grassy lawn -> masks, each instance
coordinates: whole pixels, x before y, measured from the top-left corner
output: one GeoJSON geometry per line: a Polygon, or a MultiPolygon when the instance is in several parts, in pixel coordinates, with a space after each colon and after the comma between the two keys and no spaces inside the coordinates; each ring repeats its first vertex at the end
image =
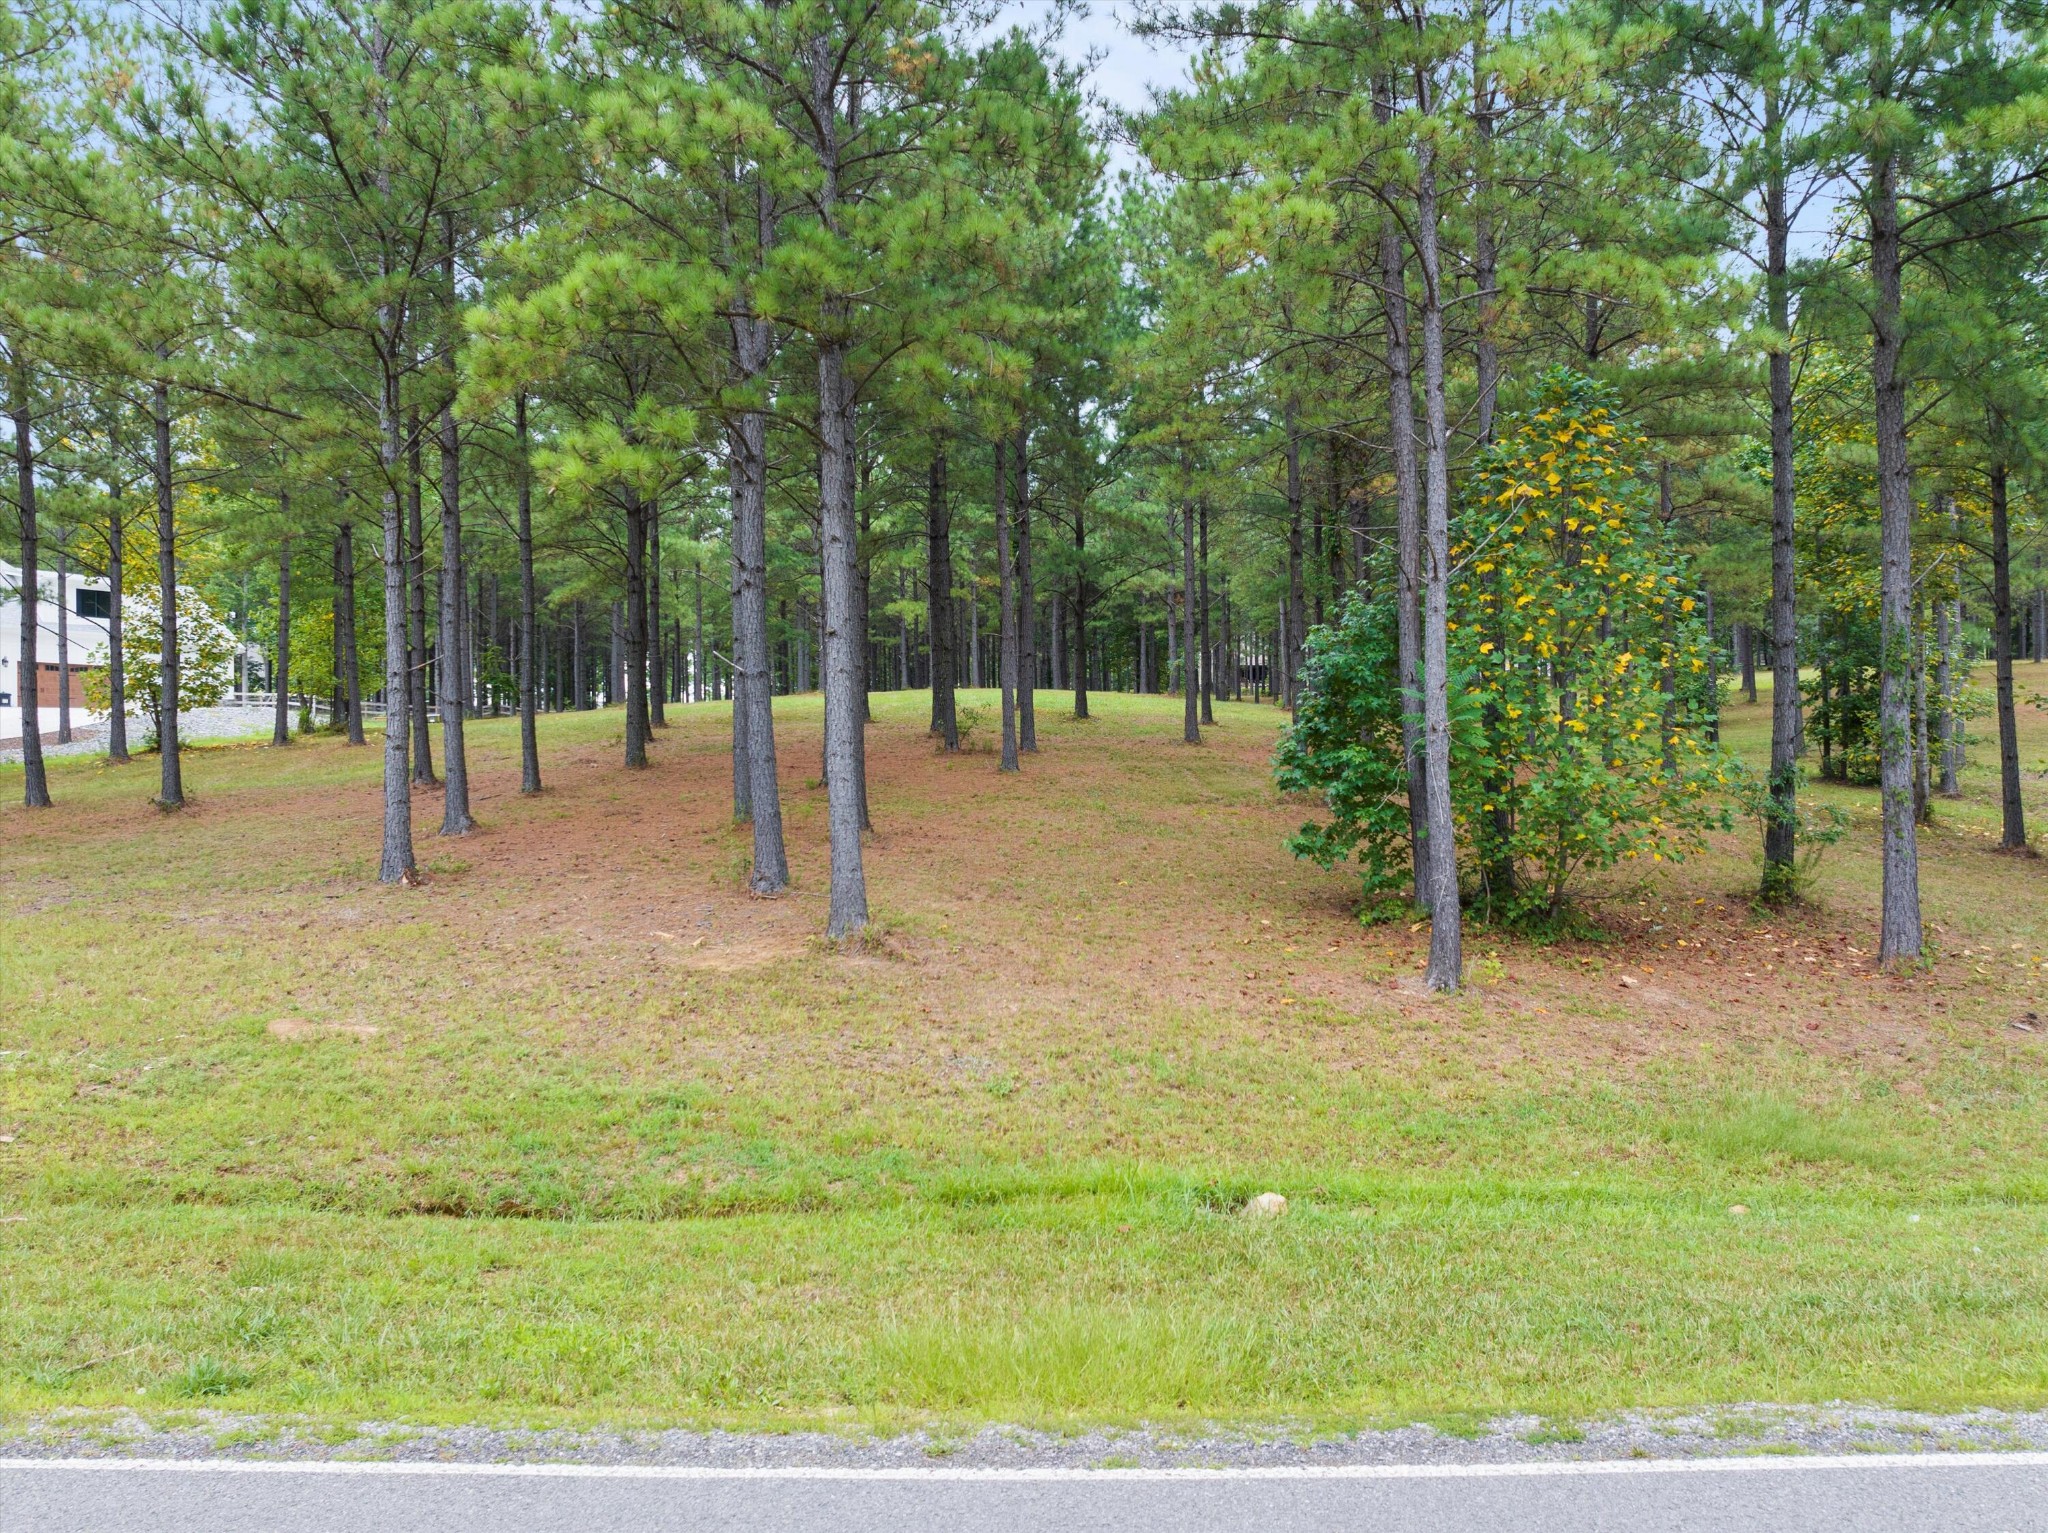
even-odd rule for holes
{"type": "MultiPolygon", "coordinates": [[[[1355,921],[1352,879],[1292,862],[1280,842],[1305,809],[1276,801],[1265,769],[1281,716],[1231,704],[1201,750],[1180,745],[1178,700],[1103,696],[1085,725],[1041,693],[1042,755],[1006,782],[988,753],[932,754],[922,694],[879,695],[870,741],[876,939],[840,953],[823,946],[825,839],[817,699],[777,700],[795,892],[771,903],[744,895],[747,836],[731,827],[723,710],[676,708],[644,774],[620,769],[618,712],[543,719],[544,796],[521,800],[512,720],[472,728],[479,835],[441,843],[435,797],[418,806],[425,889],[375,888],[377,753],[326,741],[194,750],[190,810],[166,819],[149,806],[155,763],[52,762],[55,813],[18,810],[19,767],[0,778],[0,1413],[117,1405],[506,1422],[1362,1421],[1758,1400],[2040,1405],[2048,1388],[2048,863],[1996,854],[1995,745],[1979,739],[1964,790],[1921,841],[1933,963],[1904,978],[1875,972],[1876,794],[1828,789],[1854,820],[1797,911],[1754,911],[1752,833],[1592,901],[1601,936],[1547,947],[1471,931],[1472,988],[1450,1002],[1413,994],[1427,932],[1355,921]],[[1267,1188],[1290,1198],[1284,1219],[1248,1222],[1237,1208],[1267,1188]]],[[[2029,816],[2048,831],[2048,713],[2026,710],[2029,816]]],[[[1769,700],[1730,713],[1727,737],[1754,761],[1766,755],[1769,700]]]]}

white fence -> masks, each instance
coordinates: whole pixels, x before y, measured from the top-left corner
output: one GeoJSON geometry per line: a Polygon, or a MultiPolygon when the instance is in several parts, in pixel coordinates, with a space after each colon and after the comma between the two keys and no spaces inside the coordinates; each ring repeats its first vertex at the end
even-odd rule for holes
{"type": "MultiPolygon", "coordinates": [[[[221,706],[274,711],[276,700],[275,692],[233,692],[221,706]]],[[[315,724],[323,726],[333,722],[335,717],[331,698],[310,695],[306,700],[315,724]]],[[[360,706],[364,718],[382,717],[387,710],[382,702],[365,699],[360,706]]],[[[300,709],[300,695],[288,694],[287,700],[289,712],[295,727],[300,709]]]]}

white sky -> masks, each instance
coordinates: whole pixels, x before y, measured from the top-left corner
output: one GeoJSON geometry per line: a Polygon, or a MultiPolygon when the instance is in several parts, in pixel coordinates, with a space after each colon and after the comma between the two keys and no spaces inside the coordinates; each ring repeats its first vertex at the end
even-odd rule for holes
{"type": "MultiPolygon", "coordinates": [[[[1075,59],[1096,51],[1103,55],[1091,79],[1096,91],[1114,105],[1127,109],[1145,105],[1151,87],[1176,85],[1184,80],[1185,52],[1169,43],[1162,49],[1134,35],[1128,26],[1126,0],[1092,0],[1091,14],[1071,26],[1064,41],[1067,54],[1075,59]]],[[[1011,8],[1022,14],[1042,8],[1044,0],[1010,0],[1011,8]]]]}
{"type": "MultiPolygon", "coordinates": [[[[1184,83],[1188,49],[1170,42],[1160,46],[1134,35],[1129,24],[1130,0],[1088,0],[1088,15],[1070,19],[1060,49],[1068,58],[1077,62],[1093,54],[1099,56],[1088,81],[1092,92],[1110,106],[1127,110],[1147,105],[1152,89],[1184,83]]],[[[1042,21],[1050,7],[1050,0],[1003,0],[998,27],[1042,21]]],[[[1134,168],[1136,159],[1125,145],[1110,144],[1110,172],[1134,168]]]]}
{"type": "MultiPolygon", "coordinates": [[[[1191,51],[1186,45],[1148,40],[1134,35],[1128,23],[1133,0],[1086,0],[1088,15],[1071,19],[1061,42],[1061,51],[1075,61],[1098,54],[1089,82],[1092,92],[1114,108],[1131,109],[1145,107],[1154,89],[1184,84],[1191,51]]],[[[1838,191],[1830,189],[1808,202],[1795,222],[1794,259],[1819,257],[1825,252],[1837,210],[1838,191]]],[[[997,27],[1043,20],[1053,0],[1002,0],[997,27]]],[[[1130,147],[1114,141],[1108,146],[1110,174],[1136,168],[1138,162],[1130,147]]]]}

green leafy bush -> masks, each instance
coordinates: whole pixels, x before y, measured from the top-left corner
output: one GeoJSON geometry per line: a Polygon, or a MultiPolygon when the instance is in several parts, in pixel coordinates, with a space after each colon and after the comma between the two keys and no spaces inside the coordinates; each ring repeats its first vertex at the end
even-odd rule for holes
{"type": "MultiPolygon", "coordinates": [[[[1513,420],[1471,478],[1454,532],[1451,647],[1453,711],[1452,792],[1468,886],[1496,916],[1551,923],[1567,913],[1573,889],[1587,874],[1629,862],[1676,861],[1699,847],[1707,830],[1729,826],[1740,772],[1711,739],[1712,698],[1703,633],[1683,563],[1656,522],[1642,436],[1617,416],[1610,392],[1579,375],[1559,370],[1545,379],[1537,408],[1513,420]]],[[[1408,819],[1392,601],[1356,602],[1309,643],[1308,698],[1278,757],[1280,786],[1320,794],[1330,817],[1304,826],[1289,845],[1325,867],[1355,857],[1370,899],[1396,888],[1406,856],[1408,819]]]]}

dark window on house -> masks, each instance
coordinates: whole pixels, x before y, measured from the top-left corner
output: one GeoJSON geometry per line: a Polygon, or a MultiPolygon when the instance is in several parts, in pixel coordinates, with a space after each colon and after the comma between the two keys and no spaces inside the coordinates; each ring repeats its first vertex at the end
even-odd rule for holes
{"type": "Polygon", "coordinates": [[[79,587],[74,589],[75,611],[78,616],[105,621],[111,616],[111,597],[108,591],[79,587]]]}

